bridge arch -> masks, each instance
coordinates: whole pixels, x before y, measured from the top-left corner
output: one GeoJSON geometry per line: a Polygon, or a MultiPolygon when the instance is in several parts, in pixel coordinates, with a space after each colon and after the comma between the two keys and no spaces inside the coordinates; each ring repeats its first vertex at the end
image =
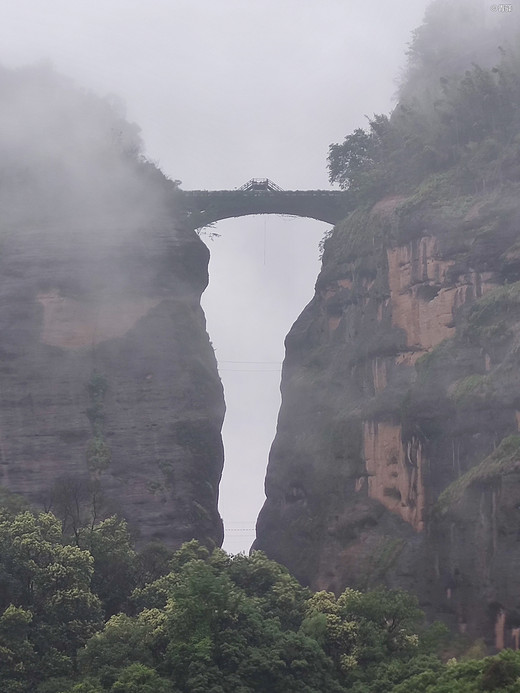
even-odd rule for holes
{"type": "Polygon", "coordinates": [[[229,218],[261,214],[278,214],[305,217],[328,223],[335,224],[345,217],[350,210],[348,194],[342,191],[322,190],[298,190],[286,191],[281,189],[268,179],[252,179],[236,190],[203,191],[205,190],[179,191],[180,199],[186,218],[194,228],[199,228],[214,222],[229,218]]]}

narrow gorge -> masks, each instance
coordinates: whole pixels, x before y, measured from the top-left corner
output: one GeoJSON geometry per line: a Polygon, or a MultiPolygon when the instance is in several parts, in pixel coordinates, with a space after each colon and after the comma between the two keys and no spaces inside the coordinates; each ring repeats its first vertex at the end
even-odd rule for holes
{"type": "MultiPolygon", "coordinates": [[[[329,180],[341,190],[282,190],[268,179],[252,179],[238,190],[183,190],[144,157],[139,132],[110,102],[87,94],[45,66],[0,72],[5,114],[0,121],[0,210],[3,222],[0,249],[0,485],[3,498],[18,493],[34,508],[52,511],[59,519],[65,537],[114,515],[125,518],[137,549],[158,541],[173,549],[194,538],[210,549],[223,545],[223,524],[217,508],[224,455],[221,433],[225,410],[224,394],[200,299],[208,284],[209,251],[195,231],[204,224],[247,214],[286,213],[336,223],[325,235],[321,268],[312,298],[287,334],[281,381],[282,402],[265,481],[266,500],[258,518],[254,548],[287,567],[303,586],[341,594],[347,586],[364,591],[383,586],[415,593],[429,620],[439,619],[470,641],[483,638],[489,651],[518,646],[520,635],[519,567],[520,561],[520,66],[514,23],[499,49],[487,22],[472,25],[472,50],[459,56],[456,32],[443,34],[438,58],[430,52],[446,22],[446,3],[436,2],[411,44],[408,69],[392,114],[375,116],[329,150],[329,180]]],[[[242,304],[229,320],[261,336],[252,307],[242,304]]],[[[297,270],[298,249],[276,266],[283,286],[297,270]]],[[[254,394],[240,406],[251,418],[262,414],[254,394]]],[[[238,269],[226,266],[235,295],[242,290],[238,269]]],[[[239,458],[246,468],[255,440],[248,440],[239,458]]]]}

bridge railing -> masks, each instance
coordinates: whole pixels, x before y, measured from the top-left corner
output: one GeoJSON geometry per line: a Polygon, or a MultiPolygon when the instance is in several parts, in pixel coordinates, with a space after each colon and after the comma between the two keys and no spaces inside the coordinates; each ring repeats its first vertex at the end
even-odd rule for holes
{"type": "Polygon", "coordinates": [[[276,184],[268,178],[262,179],[256,179],[252,178],[243,185],[236,189],[242,191],[271,191],[282,192],[282,188],[281,188],[276,184]]]}
{"type": "Polygon", "coordinates": [[[289,191],[266,189],[265,182],[259,181],[264,185],[263,189],[245,188],[232,190],[208,191],[179,191],[178,200],[180,207],[184,209],[186,216],[195,227],[200,227],[221,219],[257,214],[284,214],[308,217],[334,224],[345,217],[352,208],[350,197],[345,191],[325,190],[293,190],[289,191]]]}
{"type": "Polygon", "coordinates": [[[179,190],[180,196],[197,197],[229,197],[229,198],[241,196],[241,193],[266,193],[266,197],[270,197],[269,193],[282,193],[279,195],[273,195],[273,197],[282,197],[303,196],[329,197],[338,199],[347,197],[344,191],[332,190],[270,190],[244,190],[239,188],[232,190],[179,190]]]}

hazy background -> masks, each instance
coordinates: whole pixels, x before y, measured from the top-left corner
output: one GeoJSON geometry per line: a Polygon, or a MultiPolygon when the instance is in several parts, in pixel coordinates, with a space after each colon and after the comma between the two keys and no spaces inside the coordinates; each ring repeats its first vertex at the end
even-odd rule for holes
{"type": "MultiPolygon", "coordinates": [[[[147,155],[171,178],[182,180],[184,189],[233,189],[253,177],[269,177],[284,189],[327,188],[326,154],[329,146],[365,123],[365,115],[390,111],[411,31],[421,22],[427,0],[273,0],[0,0],[0,63],[8,68],[45,60],[86,88],[103,95],[112,94],[126,102],[127,119],[140,125],[147,155]]],[[[313,220],[268,216],[221,221],[213,229],[221,236],[208,244],[211,252],[210,285],[203,298],[211,340],[216,350],[226,394],[227,414],[224,430],[226,456],[220,507],[228,533],[224,547],[230,551],[247,550],[253,540],[255,519],[263,502],[263,479],[279,406],[279,382],[284,336],[312,294],[319,267],[317,245],[328,225],[313,220]]]]}

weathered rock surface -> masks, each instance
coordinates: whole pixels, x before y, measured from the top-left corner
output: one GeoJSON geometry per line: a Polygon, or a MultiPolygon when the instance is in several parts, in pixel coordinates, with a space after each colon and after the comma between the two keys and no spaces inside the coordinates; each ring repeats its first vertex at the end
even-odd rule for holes
{"type": "Polygon", "coordinates": [[[0,396],[1,446],[1,483],[12,491],[21,493],[40,506],[52,507],[55,482],[86,484],[94,477],[99,480],[107,512],[120,511],[143,539],[158,538],[174,545],[193,537],[221,542],[221,526],[215,505],[223,457],[220,433],[224,407],[222,392],[198,297],[206,282],[207,250],[196,236],[171,227],[152,225],[122,242],[106,241],[101,234],[93,245],[92,229],[68,229],[60,236],[50,229],[24,229],[5,240],[1,260],[0,307],[1,389],[0,396]],[[104,378],[102,437],[110,451],[110,464],[104,469],[88,469],[87,457],[88,442],[97,437],[88,413],[93,404],[88,385],[95,376],[104,378]],[[175,267],[185,263],[192,268],[191,276],[182,277],[175,267]]]}
{"type": "Polygon", "coordinates": [[[220,433],[224,410],[223,394],[199,299],[207,284],[209,252],[196,234],[176,222],[175,187],[153,167],[112,141],[113,128],[124,130],[95,98],[78,93],[54,76],[29,73],[14,78],[0,74],[11,85],[6,104],[19,114],[19,100],[28,101],[39,115],[37,138],[27,121],[18,142],[0,121],[0,144],[10,157],[10,168],[2,167],[0,283],[0,485],[25,496],[39,507],[50,508],[71,524],[94,514],[99,518],[117,512],[125,516],[140,542],[158,538],[173,546],[192,538],[220,545],[224,531],[217,510],[218,486],[224,457],[220,433]],[[64,132],[56,132],[57,121],[64,132]]]}
{"type": "Polygon", "coordinates": [[[266,478],[267,499],[258,520],[255,547],[287,565],[305,583],[315,588],[339,591],[348,585],[365,588],[381,583],[414,591],[427,611],[473,637],[483,635],[491,646],[514,645],[520,632],[519,571],[520,439],[510,437],[518,431],[520,400],[518,360],[520,327],[519,190],[513,186],[486,194],[452,198],[386,198],[367,211],[357,211],[335,229],[326,246],[315,295],[287,336],[282,382],[282,405],[266,478]]]}

